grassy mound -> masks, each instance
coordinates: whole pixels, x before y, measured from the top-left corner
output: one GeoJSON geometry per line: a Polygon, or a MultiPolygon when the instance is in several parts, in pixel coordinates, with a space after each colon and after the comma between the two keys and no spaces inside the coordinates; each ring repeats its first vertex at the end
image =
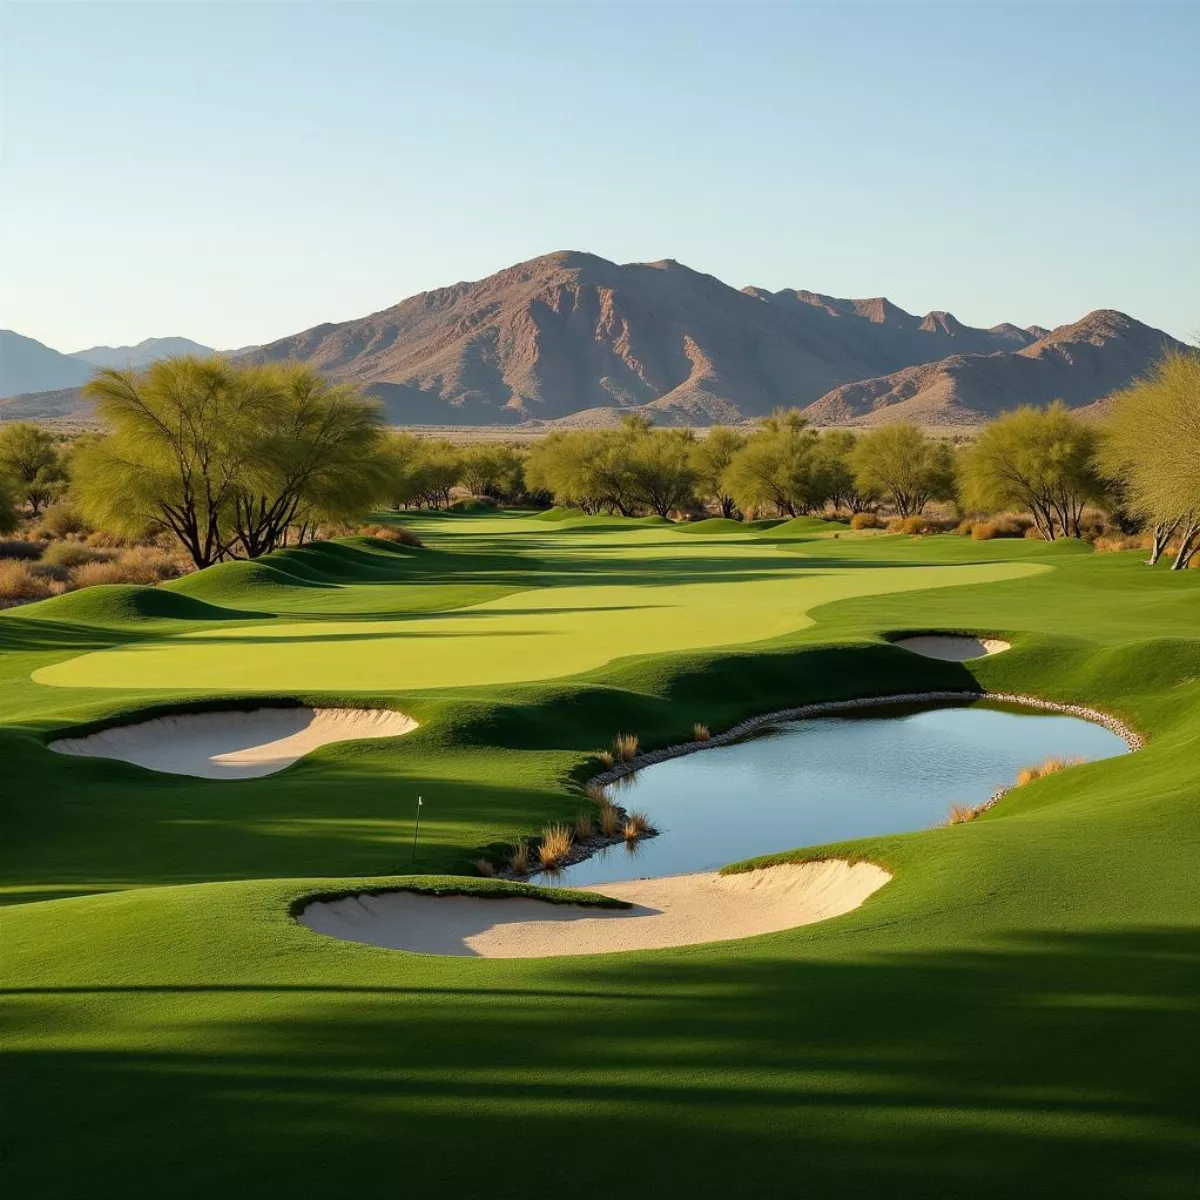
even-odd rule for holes
{"type": "Polygon", "coordinates": [[[748,532],[748,527],[746,523],[726,518],[710,518],[692,522],[684,522],[677,524],[673,527],[677,532],[693,534],[716,534],[739,533],[744,534],[748,532]]]}
{"type": "MultiPolygon", "coordinates": [[[[177,586],[100,585],[72,592],[13,610],[5,615],[10,619],[79,624],[117,628],[132,622],[163,621],[207,622],[246,619],[260,614],[248,611],[238,611],[223,605],[214,598],[194,595],[177,586]]],[[[190,576],[171,583],[176,585],[196,576],[190,576]]]]}

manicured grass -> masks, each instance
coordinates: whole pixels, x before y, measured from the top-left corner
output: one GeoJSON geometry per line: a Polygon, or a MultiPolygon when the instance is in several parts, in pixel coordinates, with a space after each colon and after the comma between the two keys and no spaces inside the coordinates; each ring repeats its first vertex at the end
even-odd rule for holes
{"type": "Polygon", "coordinates": [[[5,771],[0,881],[13,905],[0,914],[6,1010],[6,1177],[14,1196],[302,1196],[385,1190],[452,1196],[525,1194],[534,1154],[538,1176],[582,1196],[1191,1196],[1199,1163],[1200,987],[1200,574],[1146,570],[1137,554],[1093,555],[1082,546],[944,538],[791,536],[777,545],[755,528],[691,533],[653,523],[404,515],[430,548],[406,551],[360,540],[197,575],[169,590],[96,589],[0,616],[0,745],[5,771]],[[617,733],[636,731],[644,748],[691,739],[697,721],[716,732],[751,714],[812,700],[932,688],[1022,691],[1113,710],[1149,736],[1145,750],[1034,781],[970,824],[777,855],[794,859],[832,851],[881,863],[895,879],[855,913],[827,923],[744,941],[630,955],[523,961],[412,956],[312,935],[290,917],[304,897],[395,886],[399,875],[416,887],[504,888],[473,876],[472,861],[587,807],[580,785],[617,733]],[[333,745],[270,778],[231,783],[160,776],[124,764],[53,756],[43,745],[51,731],[187,699],[215,703],[252,694],[397,706],[423,723],[401,740],[333,745]],[[942,628],[1005,636],[1012,651],[961,665],[924,659],[885,643],[882,634],[942,628]],[[415,795],[426,797],[415,864],[411,848],[415,795]]]}

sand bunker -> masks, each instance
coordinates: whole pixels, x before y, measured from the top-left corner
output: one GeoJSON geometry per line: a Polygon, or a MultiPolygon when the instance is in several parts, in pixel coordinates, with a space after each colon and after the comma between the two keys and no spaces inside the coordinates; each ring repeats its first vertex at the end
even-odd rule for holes
{"type": "Polygon", "coordinates": [[[319,746],[350,740],[393,737],[415,730],[417,723],[405,714],[389,710],[292,707],[178,714],[109,729],[83,737],[59,739],[48,744],[50,749],[65,754],[117,759],[161,772],[227,780],[259,777],[279,772],[319,746]]]}
{"type": "Polygon", "coordinates": [[[653,949],[742,938],[817,922],[854,910],[892,877],[874,864],[830,860],[800,864],[787,864],[734,875],[706,873],[598,885],[580,889],[631,902],[631,909],[600,909],[577,905],[558,905],[531,898],[498,899],[396,892],[311,902],[297,919],[309,929],[344,940],[420,953],[503,958],[545,957],[653,949]]]}
{"type": "Polygon", "coordinates": [[[947,635],[924,635],[899,639],[892,644],[929,658],[958,662],[993,655],[1010,649],[1010,643],[995,639],[981,639],[967,636],[947,635]]]}

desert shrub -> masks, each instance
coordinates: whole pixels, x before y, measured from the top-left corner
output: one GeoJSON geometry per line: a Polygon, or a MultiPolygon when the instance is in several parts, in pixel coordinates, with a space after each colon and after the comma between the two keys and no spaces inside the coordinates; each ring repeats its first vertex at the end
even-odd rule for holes
{"type": "Polygon", "coordinates": [[[573,827],[573,834],[575,842],[586,842],[595,836],[595,826],[591,813],[581,812],[575,816],[573,827]]]}
{"type": "Polygon", "coordinates": [[[493,877],[496,872],[495,866],[490,860],[480,857],[473,862],[478,875],[485,877],[493,877]]]}
{"type": "Polygon", "coordinates": [[[68,578],[71,589],[79,589],[99,585],[120,584],[130,582],[125,576],[119,563],[112,561],[93,561],[70,569],[68,578]]]}
{"type": "Polygon", "coordinates": [[[1098,553],[1109,553],[1140,549],[1144,548],[1145,537],[1138,535],[1109,534],[1095,538],[1094,547],[1098,553]]]}
{"type": "Polygon", "coordinates": [[[529,874],[531,862],[530,848],[526,840],[522,839],[513,845],[509,857],[509,866],[513,873],[520,875],[525,875],[529,874]]]}
{"type": "Polygon", "coordinates": [[[853,515],[850,520],[850,526],[852,530],[872,529],[881,528],[884,524],[877,514],[870,512],[861,512],[853,515]]]}
{"type": "Polygon", "coordinates": [[[959,522],[955,529],[955,533],[960,536],[972,536],[974,525],[977,523],[975,518],[966,518],[959,522]]]}
{"type": "Polygon", "coordinates": [[[418,536],[410,530],[402,526],[386,525],[367,525],[358,530],[359,536],[367,536],[386,541],[411,547],[421,548],[424,544],[418,536]]]}
{"type": "Polygon", "coordinates": [[[711,739],[711,734],[707,725],[700,723],[695,723],[693,729],[693,736],[695,741],[700,742],[705,742],[711,739]]]}
{"type": "Polygon", "coordinates": [[[0,561],[0,603],[9,604],[43,599],[53,594],[54,590],[49,580],[34,573],[30,568],[31,564],[25,561],[9,559],[0,561]]]}
{"type": "Polygon", "coordinates": [[[614,754],[617,759],[627,762],[635,758],[639,747],[639,737],[635,734],[618,734],[614,740],[614,754]]]}
{"type": "Polygon", "coordinates": [[[184,570],[187,565],[171,554],[154,546],[137,546],[122,552],[116,560],[126,577],[125,582],[141,584],[151,584],[178,577],[184,570]]]}
{"type": "Polygon", "coordinates": [[[122,548],[130,544],[129,540],[118,534],[107,531],[99,530],[89,533],[85,539],[86,544],[91,547],[113,549],[122,548]]]}
{"type": "Polygon", "coordinates": [[[42,555],[41,561],[48,565],[69,568],[77,567],[90,563],[106,560],[111,556],[80,542],[66,541],[57,541],[49,544],[42,555]]]}
{"type": "Polygon", "coordinates": [[[934,532],[935,528],[932,521],[920,515],[914,515],[905,518],[902,524],[902,532],[912,535],[918,535],[934,532]]]}
{"type": "Polygon", "coordinates": [[[28,564],[30,573],[36,577],[61,583],[65,583],[69,577],[70,569],[64,566],[45,562],[33,562],[28,564]]]}
{"type": "Polygon", "coordinates": [[[999,536],[996,524],[992,521],[976,521],[971,530],[971,536],[973,540],[980,541],[991,540],[999,536]]]}
{"type": "Polygon", "coordinates": [[[887,521],[885,529],[889,533],[900,533],[904,532],[905,518],[898,516],[894,516],[887,521]]]}
{"type": "Polygon", "coordinates": [[[542,831],[541,842],[538,853],[541,866],[552,871],[562,865],[572,846],[572,829],[564,823],[556,823],[546,826],[542,831]]]}
{"type": "Polygon", "coordinates": [[[27,541],[19,539],[0,539],[0,560],[19,560],[30,561],[37,560],[41,555],[43,547],[41,543],[27,541]]]}
{"type": "Polygon", "coordinates": [[[89,525],[80,511],[70,503],[62,502],[49,506],[42,515],[40,522],[40,530],[55,539],[89,532],[89,525]]]}

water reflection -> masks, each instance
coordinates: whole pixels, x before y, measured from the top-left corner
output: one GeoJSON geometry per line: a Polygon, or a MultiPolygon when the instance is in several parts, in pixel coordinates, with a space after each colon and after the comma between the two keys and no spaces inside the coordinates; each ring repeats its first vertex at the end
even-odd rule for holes
{"type": "Polygon", "coordinates": [[[1073,717],[985,704],[928,708],[898,707],[786,723],[744,741],[646,767],[612,785],[609,793],[626,809],[645,809],[660,836],[612,846],[556,874],[554,884],[572,886],[715,869],[740,859],[806,845],[926,828],[943,821],[953,803],[975,805],[1014,781],[1020,768],[1052,756],[1095,760],[1126,752],[1125,742],[1101,726],[1073,717]]]}

